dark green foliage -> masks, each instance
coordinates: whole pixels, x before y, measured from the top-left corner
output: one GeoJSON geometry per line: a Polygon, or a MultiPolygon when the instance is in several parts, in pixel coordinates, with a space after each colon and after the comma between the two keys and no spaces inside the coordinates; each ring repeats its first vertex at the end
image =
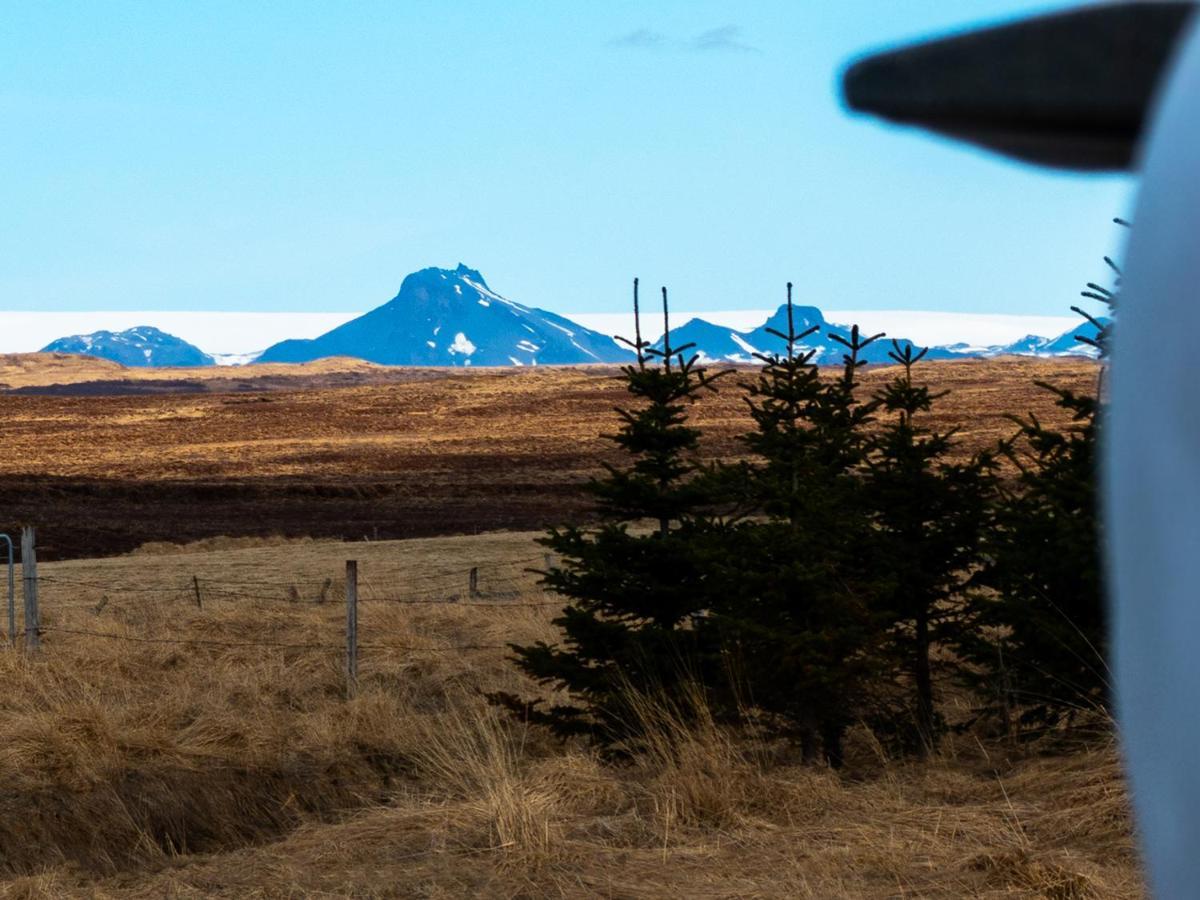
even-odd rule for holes
{"type": "MultiPolygon", "coordinates": [[[[717,377],[684,356],[688,347],[652,351],[640,336],[640,324],[634,345],[639,361],[622,369],[622,376],[635,405],[617,410],[622,426],[612,438],[630,459],[624,467],[608,466],[607,475],[589,484],[603,522],[592,530],[572,527],[551,530],[541,542],[560,556],[562,563],[544,574],[544,585],[571,602],[554,621],[563,631],[563,644],[513,647],[517,666],[541,683],[565,689],[572,700],[552,709],[523,706],[530,720],[549,725],[561,734],[587,732],[606,743],[626,739],[631,724],[625,710],[628,686],[670,694],[672,690],[691,679],[707,680],[697,670],[708,656],[692,623],[706,609],[710,568],[703,557],[712,525],[706,507],[710,496],[704,475],[696,459],[698,432],[687,425],[687,407],[702,391],[712,391],[717,377]],[[651,532],[630,528],[648,520],[655,526],[651,532]]],[[[520,701],[501,697],[509,706],[520,701]]]]}
{"type": "Polygon", "coordinates": [[[978,665],[985,696],[995,698],[988,708],[1027,725],[1051,726],[1081,710],[1106,709],[1110,704],[1099,526],[1096,505],[1097,400],[1041,384],[1058,396],[1058,405],[1072,414],[1073,426],[1065,431],[1047,430],[1034,416],[1020,422],[1021,432],[1007,448],[1008,457],[1021,468],[1017,483],[1002,492],[986,542],[990,561],[978,574],[975,582],[988,590],[975,598],[976,627],[958,637],[959,652],[978,665]]]}
{"type": "Polygon", "coordinates": [[[812,361],[813,351],[796,355],[795,344],[818,329],[798,334],[791,332],[791,299],[789,283],[789,335],[775,334],[787,340],[788,356],[759,356],[764,365],[756,382],[746,386],[746,398],[756,430],[742,439],[760,459],[751,479],[759,509],[797,529],[803,520],[808,530],[839,516],[839,508],[851,505],[858,489],[854,474],[865,458],[866,440],[863,427],[872,421],[877,402],[860,403],[856,395],[861,350],[883,335],[861,338],[857,326],[852,329],[850,342],[833,333],[829,337],[846,345],[848,352],[844,355],[842,376],[832,382],[823,380],[812,361]]]}
{"type": "Polygon", "coordinates": [[[932,651],[934,644],[961,628],[962,596],[967,579],[980,562],[981,545],[993,483],[991,455],[981,455],[961,464],[946,461],[953,447],[953,432],[940,433],[921,423],[940,395],[913,381],[912,366],[924,356],[894,342],[890,356],[901,366],[901,371],[875,395],[886,424],[871,440],[864,488],[869,499],[874,530],[863,546],[868,566],[880,576],[880,589],[873,599],[879,613],[891,623],[895,649],[902,672],[913,680],[916,748],[923,753],[933,748],[941,727],[935,710],[932,651]]]}
{"type": "Polygon", "coordinates": [[[704,501],[705,485],[694,478],[699,469],[695,460],[699,431],[687,425],[687,406],[701,390],[710,389],[714,379],[692,359],[678,358],[673,366],[666,356],[660,365],[631,365],[622,369],[628,392],[642,404],[634,409],[617,408],[622,424],[618,433],[609,436],[632,460],[625,469],[606,464],[607,478],[591,482],[590,489],[604,518],[617,521],[655,520],[665,535],[672,522],[685,522],[704,501]]]}
{"type": "MultiPolygon", "coordinates": [[[[632,404],[617,410],[621,429],[611,437],[626,459],[589,484],[601,520],[597,526],[552,528],[541,542],[562,560],[543,575],[543,584],[569,602],[555,620],[562,642],[512,647],[517,666],[541,684],[561,690],[562,703],[549,707],[507,695],[494,698],[564,735],[585,734],[617,751],[635,746],[638,717],[629,713],[631,689],[692,709],[697,686],[716,720],[747,722],[799,742],[806,758],[841,765],[845,730],[860,720],[906,749],[929,753],[945,727],[936,702],[937,666],[951,666],[992,699],[988,706],[1039,724],[1055,724],[1074,709],[1108,704],[1095,493],[1096,399],[1055,390],[1075,425],[1065,431],[1047,430],[1034,418],[1019,421],[1021,432],[998,450],[1019,466],[1018,478],[1001,481],[994,451],[958,463],[954,434],[928,424],[939,395],[913,378],[923,352],[891,342],[897,373],[867,400],[858,398],[862,350],[883,335],[828,336],[846,347],[841,374],[823,375],[800,345],[814,331],[794,332],[789,288],[786,355],[761,355],[762,368],[752,383],[742,385],[755,429],[742,437],[752,459],[734,465],[704,466],[697,459],[699,432],[688,424],[688,406],[717,380],[680,347],[655,351],[641,338],[635,280],[636,362],[621,370],[632,404]]],[[[1106,323],[1094,320],[1102,355],[1109,335],[1106,323]]],[[[1113,303],[1114,294],[1091,284],[1087,295],[1113,303]]]]}
{"type": "Polygon", "coordinates": [[[873,677],[878,674],[877,656],[872,652],[880,632],[860,593],[837,577],[835,561],[807,551],[804,533],[758,524],[740,526],[724,538],[726,552],[716,557],[713,576],[720,589],[714,615],[703,624],[705,633],[715,632],[715,642],[721,646],[726,664],[722,681],[716,684],[725,718],[749,711],[772,732],[798,739],[807,760],[815,759],[819,749],[833,767],[842,764],[842,737],[847,727],[862,717],[873,677]],[[727,686],[737,690],[726,698],[727,686]]]}
{"type": "Polygon", "coordinates": [[[714,615],[705,625],[715,631],[728,661],[732,683],[742,689],[741,700],[769,718],[776,729],[798,737],[808,758],[815,757],[819,743],[832,766],[842,763],[842,734],[862,709],[866,682],[875,669],[871,646],[878,632],[863,596],[865,578],[856,555],[867,527],[858,469],[866,453],[862,427],[870,421],[874,404],[858,402],[855,393],[860,351],[875,339],[862,339],[854,328],[840,379],[822,380],[809,352],[796,353],[796,345],[816,329],[797,334],[792,323],[791,288],[788,284],[788,334],[777,333],[787,344],[787,355],[760,356],[764,365],[756,382],[746,386],[746,400],[757,429],[742,438],[759,459],[743,472],[752,507],[764,515],[738,524],[724,536],[724,552],[711,554],[716,584],[714,615]]]}

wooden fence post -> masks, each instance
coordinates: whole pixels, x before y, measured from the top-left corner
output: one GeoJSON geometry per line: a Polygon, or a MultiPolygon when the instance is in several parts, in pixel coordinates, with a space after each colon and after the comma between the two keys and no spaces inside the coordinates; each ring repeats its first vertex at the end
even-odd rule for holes
{"type": "Polygon", "coordinates": [[[7,570],[7,607],[8,627],[7,631],[10,646],[15,648],[16,644],[15,605],[14,550],[13,541],[9,535],[2,535],[8,551],[7,570]]]}
{"type": "Polygon", "coordinates": [[[357,561],[348,559],[346,567],[346,664],[347,698],[353,697],[356,691],[357,679],[357,655],[358,647],[357,624],[357,604],[358,600],[357,579],[357,561]]]}
{"type": "Polygon", "coordinates": [[[468,594],[469,598],[474,598],[479,596],[478,585],[478,567],[471,567],[469,574],[469,590],[468,594]]]}
{"type": "Polygon", "coordinates": [[[35,528],[27,526],[23,528],[21,541],[22,551],[21,555],[24,603],[25,647],[27,652],[36,652],[40,646],[38,603],[38,580],[36,567],[35,528]]]}
{"type": "Polygon", "coordinates": [[[202,609],[202,600],[201,591],[197,575],[193,575],[194,598],[197,607],[202,609]]]}

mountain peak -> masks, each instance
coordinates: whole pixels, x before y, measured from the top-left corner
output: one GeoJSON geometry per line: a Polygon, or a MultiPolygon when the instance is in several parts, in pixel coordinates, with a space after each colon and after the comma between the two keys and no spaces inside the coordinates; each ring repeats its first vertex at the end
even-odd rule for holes
{"type": "Polygon", "coordinates": [[[428,267],[412,273],[405,277],[397,296],[393,301],[398,300],[417,286],[424,286],[426,290],[439,291],[448,283],[463,282],[490,291],[484,276],[477,270],[459,262],[455,268],[428,267]]]}
{"type": "MultiPolygon", "coordinates": [[[[793,305],[793,323],[797,332],[802,332],[814,326],[824,327],[826,322],[822,313],[818,308],[813,306],[793,305]]],[[[786,332],[788,319],[787,314],[787,303],[780,306],[761,328],[769,328],[782,332],[786,332]]]]}
{"type": "Polygon", "coordinates": [[[626,362],[632,355],[608,337],[548,311],[531,308],[505,298],[489,287],[480,272],[460,262],[455,269],[427,268],[406,276],[397,295],[385,304],[311,341],[286,341],[267,349],[257,361],[299,362],[329,356],[352,356],[387,365],[481,365],[492,366],[626,362]]]}
{"type": "Polygon", "coordinates": [[[465,276],[478,283],[486,287],[487,285],[486,281],[480,272],[467,266],[460,261],[453,273],[458,276],[465,276]]]}

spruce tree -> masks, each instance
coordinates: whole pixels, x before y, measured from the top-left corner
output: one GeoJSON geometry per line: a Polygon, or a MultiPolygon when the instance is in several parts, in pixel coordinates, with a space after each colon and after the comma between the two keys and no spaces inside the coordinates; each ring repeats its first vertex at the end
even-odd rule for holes
{"type": "Polygon", "coordinates": [[[1038,383],[1057,395],[1056,404],[1072,417],[1066,429],[1047,429],[1034,415],[1020,421],[1020,432],[1003,450],[1019,471],[1014,483],[1004,486],[987,537],[987,564],[974,579],[983,589],[974,600],[976,627],[959,641],[959,653],[977,665],[974,683],[993,699],[984,709],[1002,715],[1007,725],[1050,727],[1083,711],[1103,711],[1109,707],[1108,645],[1095,485],[1097,460],[1098,408],[1096,398],[1038,383]]]}
{"type": "MultiPolygon", "coordinates": [[[[988,562],[975,579],[981,589],[973,601],[977,628],[961,636],[957,652],[975,665],[969,681],[990,699],[982,711],[999,714],[1009,730],[1015,725],[1040,729],[1075,719],[1080,712],[1107,712],[1111,704],[1100,526],[1096,493],[1098,450],[1102,421],[1100,397],[1113,324],[1072,306],[1095,330],[1075,337],[1096,349],[1101,365],[1096,395],[1066,390],[1041,381],[1038,386],[1055,394],[1055,403],[1070,419],[1065,428],[1048,428],[1034,415],[1013,419],[1020,431],[999,448],[1019,473],[1000,492],[987,542],[988,562]]],[[[1116,310],[1122,270],[1107,255],[1104,260],[1115,278],[1111,289],[1090,281],[1080,295],[1116,310]]]]}
{"type": "Polygon", "coordinates": [[[635,279],[634,298],[636,362],[622,367],[622,377],[633,404],[616,409],[622,426],[610,437],[628,460],[623,466],[605,465],[606,474],[588,484],[600,521],[595,527],[568,526],[551,529],[541,542],[562,560],[543,574],[542,584],[569,601],[554,622],[562,631],[562,643],[512,647],[518,667],[542,684],[566,691],[568,701],[547,709],[538,703],[525,704],[510,696],[497,698],[509,705],[520,705],[530,720],[548,725],[561,734],[586,733],[610,745],[629,737],[633,724],[626,707],[629,688],[670,695],[684,681],[705,680],[701,670],[710,654],[693,622],[710,606],[701,549],[712,522],[705,509],[711,495],[697,456],[699,432],[688,424],[688,406],[704,392],[715,391],[714,383],[723,373],[711,373],[686,354],[692,345],[671,348],[666,288],[662,289],[665,345],[659,352],[642,339],[635,279]]]}
{"type": "Polygon", "coordinates": [[[926,353],[894,342],[889,355],[900,367],[899,372],[875,396],[886,418],[883,428],[871,440],[865,488],[872,508],[873,531],[864,547],[871,568],[889,581],[876,596],[879,612],[890,620],[898,666],[913,684],[916,749],[924,755],[934,747],[941,728],[935,705],[932,651],[935,644],[959,627],[967,581],[980,562],[981,544],[994,477],[992,455],[984,453],[964,463],[948,462],[954,448],[954,432],[937,432],[920,421],[945,392],[936,394],[913,379],[913,367],[926,353]]]}
{"type": "Polygon", "coordinates": [[[755,382],[744,386],[755,430],[742,438],[757,459],[746,473],[752,504],[765,518],[746,520],[724,535],[726,553],[714,554],[719,582],[717,614],[708,624],[717,630],[743,701],[770,717],[772,728],[799,738],[807,761],[815,758],[819,743],[830,765],[842,763],[842,735],[859,710],[873,662],[870,648],[875,632],[870,610],[863,600],[856,553],[865,526],[858,469],[864,454],[863,426],[869,422],[875,404],[858,402],[856,391],[861,351],[877,338],[862,338],[855,327],[848,343],[841,378],[823,381],[810,350],[798,352],[799,343],[819,328],[795,332],[791,288],[788,283],[787,334],[771,331],[785,343],[786,354],[758,355],[764,365],[755,382]]]}

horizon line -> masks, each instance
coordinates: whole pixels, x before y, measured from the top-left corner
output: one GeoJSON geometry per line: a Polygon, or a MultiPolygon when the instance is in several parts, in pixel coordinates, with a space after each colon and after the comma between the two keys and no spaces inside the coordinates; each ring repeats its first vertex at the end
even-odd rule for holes
{"type": "MultiPolygon", "coordinates": [[[[135,310],[0,310],[0,353],[34,352],[62,337],[93,333],[100,330],[119,331],[138,326],[153,326],[181,338],[211,354],[220,356],[258,353],[282,339],[312,339],[366,312],[287,311],[135,310]]],[[[829,324],[866,326],[886,331],[893,336],[932,346],[965,343],[976,347],[1008,344],[1031,333],[1051,338],[1079,324],[1077,316],[1009,313],[981,313],[928,310],[829,310],[820,310],[829,324]]],[[[776,308],[726,310],[680,310],[672,314],[678,328],[697,318],[738,331],[748,331],[761,325],[776,308]]],[[[585,327],[609,335],[633,333],[631,312],[559,313],[585,327]]]]}

